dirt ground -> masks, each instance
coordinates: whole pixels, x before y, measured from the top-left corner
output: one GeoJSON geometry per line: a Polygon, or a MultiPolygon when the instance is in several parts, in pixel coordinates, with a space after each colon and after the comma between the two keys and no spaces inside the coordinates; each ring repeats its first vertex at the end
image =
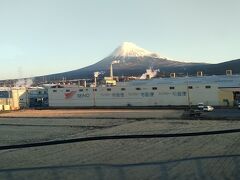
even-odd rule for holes
{"type": "Polygon", "coordinates": [[[155,110],[147,109],[67,109],[45,110],[32,110],[28,109],[30,110],[25,110],[13,111],[0,114],[0,118],[3,117],[38,117],[38,118],[42,117],[55,118],[53,117],[62,118],[114,118],[159,118],[172,119],[176,119],[180,118],[184,111],[182,110],[165,110],[153,109],[155,110]]]}
{"type": "MultiPolygon", "coordinates": [[[[34,147],[22,149],[0,150],[0,179],[77,179],[94,179],[99,180],[117,179],[121,180],[130,179],[200,179],[240,179],[240,137],[238,132],[232,134],[228,134],[193,137],[182,137],[151,139],[108,140],[102,141],[81,142],[40,147],[34,147]]],[[[233,129],[240,128],[240,121],[221,121],[168,119],[158,118],[171,115],[176,118],[182,111],[168,110],[91,110],[48,110],[36,111],[29,110],[25,111],[1,114],[1,116],[9,116],[0,118],[0,146],[40,142],[85,137],[112,135],[139,134],[174,133],[179,133],[233,129]],[[149,116],[153,118],[141,118],[149,116]],[[19,118],[12,118],[13,115],[19,118]],[[69,117],[74,115],[74,118],[69,117]]]]}

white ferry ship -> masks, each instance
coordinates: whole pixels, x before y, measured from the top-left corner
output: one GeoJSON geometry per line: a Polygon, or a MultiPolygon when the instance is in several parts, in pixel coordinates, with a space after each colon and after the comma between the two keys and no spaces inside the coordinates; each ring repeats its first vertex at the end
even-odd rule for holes
{"type": "MultiPolygon", "coordinates": [[[[196,105],[201,102],[207,105],[218,106],[233,106],[240,102],[240,75],[233,75],[230,73],[225,75],[213,76],[202,76],[201,72],[200,75],[195,77],[176,77],[174,76],[170,78],[151,78],[151,74],[145,74],[148,79],[142,80],[142,79],[125,82],[116,82],[113,78],[112,69],[111,69],[110,77],[105,78],[107,84],[96,86],[96,81],[95,82],[93,87],[63,86],[65,87],[55,86],[48,89],[49,103],[49,107],[145,107],[178,106],[185,106],[196,105]]],[[[95,81],[97,77],[95,76],[95,81]]]]}

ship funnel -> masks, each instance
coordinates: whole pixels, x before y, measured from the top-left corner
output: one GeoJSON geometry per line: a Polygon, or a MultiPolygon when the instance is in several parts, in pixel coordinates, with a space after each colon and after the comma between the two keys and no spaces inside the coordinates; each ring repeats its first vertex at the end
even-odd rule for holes
{"type": "Polygon", "coordinates": [[[110,76],[113,80],[113,64],[117,64],[121,61],[117,60],[114,60],[116,61],[112,61],[110,67],[110,76]]]}

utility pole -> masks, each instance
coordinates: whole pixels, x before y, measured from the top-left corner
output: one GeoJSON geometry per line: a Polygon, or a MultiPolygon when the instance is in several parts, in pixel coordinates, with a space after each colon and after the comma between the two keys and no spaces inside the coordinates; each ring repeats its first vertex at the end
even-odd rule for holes
{"type": "MultiPolygon", "coordinates": [[[[191,109],[191,102],[190,102],[190,91],[189,91],[189,82],[187,78],[187,98],[188,98],[188,105],[190,110],[191,109]]],[[[188,77],[187,77],[188,78],[188,77]]]]}

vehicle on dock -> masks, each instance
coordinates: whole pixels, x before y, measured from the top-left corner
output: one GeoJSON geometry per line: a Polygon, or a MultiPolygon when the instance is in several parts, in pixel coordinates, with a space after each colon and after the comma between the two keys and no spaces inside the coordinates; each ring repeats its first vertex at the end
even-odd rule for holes
{"type": "Polygon", "coordinates": [[[203,110],[204,107],[204,103],[198,103],[198,108],[199,110],[203,110]]]}
{"type": "Polygon", "coordinates": [[[213,107],[208,105],[209,106],[204,106],[203,109],[203,111],[210,112],[214,110],[214,108],[213,107]]]}

